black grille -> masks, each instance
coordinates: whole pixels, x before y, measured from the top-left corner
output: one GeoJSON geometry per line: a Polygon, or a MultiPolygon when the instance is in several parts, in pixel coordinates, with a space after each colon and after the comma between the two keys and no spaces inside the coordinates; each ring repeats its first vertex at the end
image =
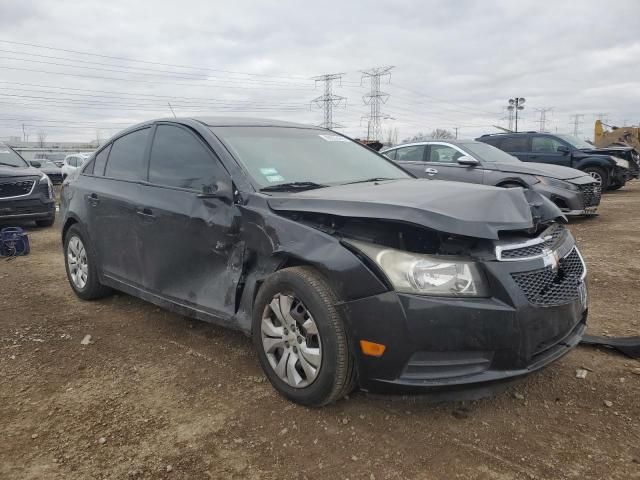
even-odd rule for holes
{"type": "Polygon", "coordinates": [[[32,189],[34,184],[34,180],[22,180],[18,181],[8,181],[0,182],[0,198],[5,198],[26,195],[30,193],[32,189]]]}
{"type": "Polygon", "coordinates": [[[521,289],[530,303],[540,306],[545,306],[566,304],[578,298],[580,294],[579,289],[584,271],[584,265],[575,247],[568,255],[559,260],[558,270],[553,270],[552,265],[536,271],[511,274],[516,283],[521,289]]]}
{"type": "Polygon", "coordinates": [[[503,260],[519,259],[544,255],[545,249],[552,249],[564,235],[567,229],[558,224],[554,224],[546,229],[540,236],[543,240],[543,242],[536,244],[525,246],[512,248],[506,247],[502,251],[500,257],[503,260]]]}
{"type": "Polygon", "coordinates": [[[503,250],[501,256],[502,259],[513,259],[524,258],[542,255],[545,247],[544,243],[537,244],[510,250],[503,250]]]}
{"type": "Polygon", "coordinates": [[[601,185],[598,183],[589,183],[591,184],[580,185],[579,187],[582,194],[584,208],[598,206],[600,202],[601,198],[601,185]]]}

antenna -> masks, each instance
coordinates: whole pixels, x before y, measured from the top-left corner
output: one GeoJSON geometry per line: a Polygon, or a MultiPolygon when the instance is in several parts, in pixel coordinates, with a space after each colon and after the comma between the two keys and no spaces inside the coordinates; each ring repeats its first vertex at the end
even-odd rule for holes
{"type": "Polygon", "coordinates": [[[170,103],[171,102],[167,102],[170,109],[175,119],[176,118],[177,118],[175,113],[170,103]]]}

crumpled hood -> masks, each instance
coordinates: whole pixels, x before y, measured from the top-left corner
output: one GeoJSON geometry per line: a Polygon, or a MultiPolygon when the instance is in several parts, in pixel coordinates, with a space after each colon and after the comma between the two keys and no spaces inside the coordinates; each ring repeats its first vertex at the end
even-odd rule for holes
{"type": "Polygon", "coordinates": [[[549,164],[530,162],[507,163],[495,162],[495,169],[504,172],[508,172],[512,173],[551,177],[558,179],[565,180],[585,176],[587,175],[579,170],[573,168],[549,164]]]}
{"type": "Polygon", "coordinates": [[[12,167],[0,165],[0,179],[10,177],[36,176],[41,176],[41,172],[37,169],[33,167],[12,167]]]}
{"type": "Polygon", "coordinates": [[[630,147],[622,146],[610,146],[608,147],[598,148],[584,149],[580,149],[580,153],[581,152],[588,154],[606,155],[610,155],[617,156],[615,155],[633,150],[633,147],[629,146],[630,147]]]}
{"type": "Polygon", "coordinates": [[[305,212],[321,213],[345,217],[386,219],[416,224],[442,232],[479,238],[498,239],[499,232],[505,230],[528,230],[540,222],[547,222],[557,218],[564,218],[561,212],[551,201],[532,191],[517,188],[508,189],[458,182],[416,179],[371,182],[323,188],[300,192],[270,192],[271,197],[266,201],[274,211],[305,212]]]}

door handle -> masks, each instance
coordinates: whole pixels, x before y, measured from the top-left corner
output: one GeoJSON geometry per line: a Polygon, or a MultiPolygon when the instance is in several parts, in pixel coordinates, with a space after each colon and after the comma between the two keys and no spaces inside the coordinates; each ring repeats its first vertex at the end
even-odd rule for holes
{"type": "Polygon", "coordinates": [[[145,218],[154,218],[155,216],[150,208],[144,207],[140,207],[136,209],[136,213],[141,216],[145,218]]]}
{"type": "Polygon", "coordinates": [[[425,171],[426,174],[427,172],[427,175],[432,176],[438,173],[438,170],[434,168],[426,168],[425,171]]]}
{"type": "Polygon", "coordinates": [[[87,196],[88,201],[92,206],[96,206],[98,205],[100,200],[99,199],[98,195],[95,193],[91,193],[91,194],[87,196]]]}

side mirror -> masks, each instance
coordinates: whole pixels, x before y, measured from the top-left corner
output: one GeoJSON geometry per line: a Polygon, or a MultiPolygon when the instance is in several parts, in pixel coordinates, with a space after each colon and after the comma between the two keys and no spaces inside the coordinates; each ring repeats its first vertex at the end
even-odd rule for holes
{"type": "Polygon", "coordinates": [[[204,187],[202,192],[197,195],[198,198],[203,199],[215,199],[213,198],[222,199],[227,199],[232,198],[231,192],[229,188],[224,184],[217,183],[211,186],[204,187]]]}
{"type": "Polygon", "coordinates": [[[457,161],[458,164],[467,166],[471,166],[471,167],[479,165],[479,161],[471,156],[465,155],[458,158],[457,161]]]}
{"type": "Polygon", "coordinates": [[[570,148],[564,145],[561,145],[557,147],[557,152],[564,153],[562,154],[566,154],[570,153],[570,148]]]}
{"type": "Polygon", "coordinates": [[[36,168],[41,168],[41,163],[37,161],[29,161],[30,165],[36,168]]]}

